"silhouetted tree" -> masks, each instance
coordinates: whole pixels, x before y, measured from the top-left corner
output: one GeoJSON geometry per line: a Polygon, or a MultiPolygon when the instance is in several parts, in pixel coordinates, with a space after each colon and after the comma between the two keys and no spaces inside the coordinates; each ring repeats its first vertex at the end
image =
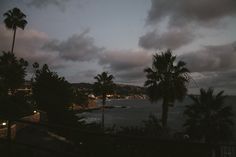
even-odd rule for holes
{"type": "Polygon", "coordinates": [[[9,52],[2,52],[2,54],[0,57],[0,76],[1,88],[2,94],[8,94],[9,91],[13,96],[17,88],[19,88],[24,82],[24,78],[26,74],[26,67],[28,66],[28,62],[23,59],[22,58],[18,60],[15,56],[15,55],[9,52]]]}
{"type": "MultiPolygon", "coordinates": [[[[48,117],[49,122],[53,123],[66,124],[73,123],[75,122],[75,118],[73,114],[69,110],[70,106],[72,105],[73,97],[73,91],[70,84],[63,78],[65,77],[60,77],[54,72],[50,71],[47,65],[45,63],[41,69],[37,69],[35,70],[36,72],[34,80],[32,86],[33,97],[37,106],[42,110],[46,112],[48,117]]],[[[35,66],[36,69],[39,66],[35,66]]]]}
{"type": "Polygon", "coordinates": [[[84,91],[76,90],[74,92],[74,103],[75,103],[82,106],[82,107],[86,107],[87,106],[89,102],[88,97],[88,93],[87,95],[84,91]]]}
{"type": "Polygon", "coordinates": [[[113,79],[114,79],[113,75],[110,75],[106,72],[102,72],[104,73],[99,74],[95,77],[93,78],[97,80],[96,81],[94,84],[94,91],[96,95],[98,95],[102,96],[102,127],[104,127],[104,108],[106,101],[107,95],[113,93],[114,89],[114,84],[113,79]]]}
{"type": "Polygon", "coordinates": [[[195,139],[201,140],[202,139],[207,142],[217,142],[228,139],[232,134],[232,124],[233,126],[232,115],[233,117],[232,109],[230,106],[226,106],[224,103],[225,96],[223,96],[223,91],[220,92],[215,95],[213,94],[214,90],[211,88],[207,89],[209,90],[200,89],[200,96],[189,95],[193,102],[191,105],[186,106],[184,113],[187,119],[184,125],[186,128],[186,133],[190,135],[190,138],[195,139]]]}
{"type": "Polygon", "coordinates": [[[162,126],[166,128],[168,116],[168,110],[169,106],[173,105],[173,104],[176,99],[180,101],[183,100],[183,99],[187,92],[186,83],[187,83],[189,79],[188,75],[189,71],[185,66],[186,65],[184,61],[179,61],[175,64],[176,58],[176,56],[173,56],[171,50],[167,50],[166,52],[162,52],[160,55],[158,54],[153,55],[153,60],[152,67],[146,68],[144,71],[146,74],[147,79],[144,84],[147,89],[147,93],[149,97],[151,102],[155,102],[161,99],[163,100],[162,105],[162,126]]]}
{"type": "Polygon", "coordinates": [[[8,136],[10,137],[11,132],[10,131],[11,121],[21,117],[27,114],[32,113],[32,109],[30,104],[28,102],[28,98],[26,94],[26,93],[18,91],[17,89],[22,86],[24,82],[24,78],[26,74],[26,68],[28,64],[24,59],[17,59],[13,53],[8,52],[2,52],[1,56],[0,57],[0,118],[7,120],[8,120],[8,136]]]}
{"type": "Polygon", "coordinates": [[[13,52],[15,41],[16,32],[17,28],[19,28],[24,29],[27,23],[26,19],[25,21],[26,15],[22,12],[21,11],[21,10],[17,8],[13,8],[12,10],[9,10],[5,13],[2,15],[5,17],[4,21],[6,28],[14,30],[13,31],[13,40],[12,44],[11,53],[13,53],[13,52]]]}

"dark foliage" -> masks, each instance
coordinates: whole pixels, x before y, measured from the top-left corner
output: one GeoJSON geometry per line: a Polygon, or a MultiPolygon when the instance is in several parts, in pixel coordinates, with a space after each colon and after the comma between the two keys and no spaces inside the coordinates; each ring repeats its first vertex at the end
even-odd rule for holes
{"type": "Polygon", "coordinates": [[[200,92],[200,96],[195,96],[191,95],[190,97],[193,101],[193,104],[191,105],[186,106],[186,109],[184,113],[187,118],[187,119],[184,125],[186,128],[186,133],[190,135],[190,138],[199,140],[203,140],[207,142],[217,142],[224,141],[230,138],[232,134],[232,127],[233,123],[232,118],[233,115],[231,107],[224,104],[225,95],[224,97],[223,95],[223,91],[220,92],[215,95],[213,93],[213,89],[209,88],[208,90],[201,89],[200,92]]]}
{"type": "Polygon", "coordinates": [[[41,69],[37,69],[36,72],[33,84],[32,85],[33,97],[37,106],[42,110],[47,112],[49,122],[56,123],[60,123],[67,124],[75,122],[75,117],[72,112],[73,111],[69,111],[69,107],[71,106],[73,99],[73,91],[70,84],[62,77],[59,77],[55,72],[51,72],[46,64],[41,69]]]}
{"type": "Polygon", "coordinates": [[[27,114],[31,114],[32,112],[32,108],[29,102],[28,98],[27,93],[17,90],[23,85],[24,81],[24,78],[26,74],[26,68],[28,64],[24,59],[17,59],[14,54],[10,53],[3,52],[1,56],[0,57],[0,115],[2,118],[9,119],[15,119],[27,114]]]}
{"type": "Polygon", "coordinates": [[[4,22],[7,28],[10,29],[16,29],[18,27],[22,29],[24,29],[27,23],[26,19],[25,21],[26,15],[18,8],[13,8],[12,10],[8,10],[7,12],[2,15],[7,18],[4,19],[4,22]]]}
{"type": "Polygon", "coordinates": [[[84,107],[88,107],[87,106],[89,102],[88,97],[88,93],[84,92],[86,91],[75,90],[74,93],[74,98],[73,102],[78,105],[80,105],[84,107]]]}
{"type": "Polygon", "coordinates": [[[18,60],[15,56],[15,55],[9,52],[2,52],[2,54],[0,57],[0,74],[1,94],[8,94],[9,90],[13,95],[15,93],[16,89],[20,87],[24,82],[24,78],[26,74],[26,68],[28,65],[27,61],[26,61],[23,59],[22,58],[18,60]]]}
{"type": "Polygon", "coordinates": [[[137,136],[146,137],[154,137],[160,139],[169,139],[170,137],[169,130],[167,128],[163,128],[161,124],[161,122],[155,115],[151,114],[150,114],[147,120],[143,121],[144,126],[140,127],[136,126],[130,127],[122,127],[118,132],[118,134],[125,135],[137,136]]]}
{"type": "Polygon", "coordinates": [[[34,107],[30,104],[28,100],[29,100],[28,96],[24,95],[26,94],[22,92],[18,92],[13,95],[3,96],[5,97],[0,97],[0,118],[6,119],[6,120],[10,119],[12,120],[20,118],[34,113],[33,112],[34,107]]]}

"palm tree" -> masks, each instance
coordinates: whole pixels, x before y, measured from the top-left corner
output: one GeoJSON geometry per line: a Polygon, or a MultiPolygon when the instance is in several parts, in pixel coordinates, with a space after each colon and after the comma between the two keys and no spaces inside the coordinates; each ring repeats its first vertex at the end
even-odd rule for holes
{"type": "Polygon", "coordinates": [[[106,72],[102,72],[102,73],[97,75],[97,76],[93,78],[96,79],[97,82],[94,83],[94,91],[96,94],[97,95],[101,95],[102,97],[102,126],[104,129],[104,108],[106,101],[107,94],[109,94],[113,92],[114,90],[114,81],[113,83],[114,76],[112,75],[110,75],[106,72]]]}
{"type": "Polygon", "coordinates": [[[21,10],[17,8],[13,8],[12,10],[8,10],[7,12],[2,15],[7,18],[4,19],[4,21],[6,28],[13,30],[14,34],[13,32],[13,40],[12,44],[11,53],[13,53],[14,46],[15,42],[16,30],[18,28],[24,29],[27,23],[26,19],[25,21],[26,15],[22,12],[21,11],[21,10]]]}
{"type": "Polygon", "coordinates": [[[154,54],[153,56],[153,60],[152,67],[147,67],[144,71],[146,74],[147,79],[145,82],[144,86],[147,87],[147,93],[151,102],[156,102],[161,99],[163,100],[162,105],[162,126],[165,127],[167,126],[168,112],[168,108],[173,105],[173,104],[176,99],[180,101],[182,101],[187,92],[186,84],[189,80],[189,74],[188,76],[189,71],[185,66],[185,62],[181,61],[177,61],[179,62],[175,63],[176,59],[176,56],[173,56],[171,50],[167,50],[166,52],[162,52],[161,54],[154,54]]]}
{"type": "Polygon", "coordinates": [[[190,138],[195,139],[201,139],[205,141],[206,142],[218,142],[222,140],[226,140],[228,138],[232,135],[231,128],[233,124],[232,117],[233,116],[231,107],[224,104],[225,96],[223,96],[223,91],[221,91],[215,95],[213,94],[214,90],[211,88],[207,89],[209,90],[200,89],[200,96],[198,96],[190,95],[190,97],[193,102],[191,105],[186,106],[186,111],[185,109],[184,113],[187,119],[184,125],[186,128],[186,133],[190,135],[190,138]]]}

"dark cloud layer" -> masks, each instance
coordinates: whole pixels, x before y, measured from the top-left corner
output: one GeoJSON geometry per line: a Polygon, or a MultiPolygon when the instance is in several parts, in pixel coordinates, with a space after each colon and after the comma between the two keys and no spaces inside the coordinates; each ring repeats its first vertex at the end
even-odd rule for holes
{"type": "Polygon", "coordinates": [[[194,88],[206,88],[211,87],[216,88],[222,90],[233,90],[233,94],[235,94],[236,82],[235,77],[236,79],[236,70],[226,70],[224,71],[210,72],[206,72],[198,73],[201,77],[194,78],[196,83],[196,84],[191,87],[194,88]]]}
{"type": "Polygon", "coordinates": [[[44,45],[43,49],[44,48],[46,50],[59,52],[59,55],[63,58],[67,60],[76,61],[89,61],[97,58],[99,53],[104,50],[103,49],[103,48],[98,47],[94,44],[94,40],[92,37],[88,36],[88,29],[80,34],[75,34],[70,37],[66,40],[61,42],[56,40],[53,40],[44,45]]]}
{"type": "Polygon", "coordinates": [[[193,78],[197,82],[198,86],[202,88],[213,87],[222,90],[227,90],[231,91],[231,94],[235,94],[234,88],[235,90],[236,86],[236,64],[235,59],[236,61],[236,52],[235,47],[236,45],[236,41],[231,43],[222,45],[212,46],[205,46],[203,49],[193,52],[179,56],[179,60],[180,59],[186,62],[189,69],[193,74],[193,78]]]}
{"type": "Polygon", "coordinates": [[[219,27],[220,22],[226,17],[236,17],[236,10],[235,8],[236,4],[236,0],[177,0],[152,0],[151,10],[149,10],[146,23],[150,26],[157,27],[152,29],[154,30],[148,32],[139,38],[139,46],[140,46],[146,49],[166,48],[177,49],[194,41],[196,34],[196,28],[203,27],[211,28],[215,28],[219,27]],[[167,20],[166,33],[161,33],[156,31],[156,30],[164,20],[167,20]]]}
{"type": "Polygon", "coordinates": [[[148,14],[147,22],[150,24],[157,23],[164,17],[165,17],[169,16],[171,24],[179,25],[183,25],[185,24],[193,21],[197,23],[208,23],[210,22],[226,16],[234,16],[236,15],[236,11],[235,7],[236,5],[236,1],[234,0],[179,0],[178,1],[174,0],[152,0],[152,5],[150,10],[148,14]]]}
{"type": "Polygon", "coordinates": [[[213,46],[206,46],[202,49],[198,51],[190,53],[180,56],[180,58],[186,62],[190,70],[194,72],[205,72],[220,71],[236,69],[236,52],[235,48],[236,44],[236,40],[235,42],[229,44],[213,46]]]}
{"type": "Polygon", "coordinates": [[[174,28],[165,33],[160,34],[155,30],[148,32],[144,35],[140,37],[139,42],[139,46],[140,46],[146,49],[162,49],[166,48],[175,49],[180,48],[180,47],[189,43],[194,39],[194,34],[186,29],[180,29],[174,28]]]}

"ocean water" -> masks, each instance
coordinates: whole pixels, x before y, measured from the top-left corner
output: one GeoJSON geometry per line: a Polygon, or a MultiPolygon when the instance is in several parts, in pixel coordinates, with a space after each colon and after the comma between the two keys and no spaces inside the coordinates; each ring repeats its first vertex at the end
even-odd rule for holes
{"type": "MultiPolygon", "coordinates": [[[[107,105],[111,105],[116,107],[115,108],[107,109],[105,109],[105,126],[108,127],[115,125],[116,127],[127,126],[142,126],[144,120],[147,120],[149,115],[153,114],[159,118],[161,118],[162,106],[162,102],[160,101],[156,103],[150,103],[149,100],[143,100],[131,99],[127,100],[126,99],[122,100],[111,100],[107,101],[107,105]],[[125,106],[125,108],[121,108],[121,106],[125,106]]],[[[185,120],[183,113],[185,106],[191,104],[192,100],[188,97],[187,97],[181,102],[175,101],[174,106],[169,108],[168,117],[168,126],[173,130],[177,131],[181,131],[183,128],[182,126],[185,120]]],[[[76,115],[84,117],[87,122],[98,122],[98,124],[101,120],[102,114],[101,110],[93,110],[95,111],[85,112],[76,115]]],[[[234,121],[236,126],[236,97],[236,96],[230,96],[225,99],[225,104],[232,106],[234,114],[234,121]]],[[[236,127],[235,125],[234,128],[236,134],[236,127]]],[[[98,105],[101,105],[101,102],[98,102],[98,105]]]]}

